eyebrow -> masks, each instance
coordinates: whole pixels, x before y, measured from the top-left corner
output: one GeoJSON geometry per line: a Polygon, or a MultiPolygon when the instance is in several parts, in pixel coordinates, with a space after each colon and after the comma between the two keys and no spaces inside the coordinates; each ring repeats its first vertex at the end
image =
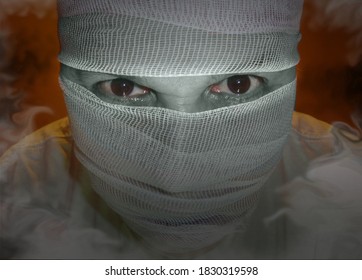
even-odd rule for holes
{"type": "MultiPolygon", "coordinates": [[[[124,75],[120,75],[107,73],[97,72],[75,69],[73,77],[75,80],[81,84],[87,85],[91,85],[98,82],[116,79],[121,77],[129,80],[140,85],[147,86],[147,78],[164,78],[162,77],[134,76],[124,75]]],[[[209,77],[210,81],[210,84],[215,84],[235,75],[255,75],[260,73],[253,73],[247,72],[249,73],[234,73],[224,74],[214,75],[216,74],[210,75],[200,75],[200,77],[209,77]]],[[[166,77],[169,78],[175,78],[189,77],[187,76],[177,76],[173,77],[166,77]]]]}
{"type": "Polygon", "coordinates": [[[98,72],[94,72],[81,70],[76,69],[73,76],[74,80],[81,84],[89,86],[95,84],[93,83],[98,82],[115,79],[120,76],[112,74],[98,72]]]}

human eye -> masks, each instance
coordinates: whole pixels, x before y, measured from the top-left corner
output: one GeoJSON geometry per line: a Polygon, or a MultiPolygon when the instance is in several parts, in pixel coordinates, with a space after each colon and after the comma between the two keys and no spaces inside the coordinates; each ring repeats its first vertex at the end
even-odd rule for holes
{"type": "Polygon", "coordinates": [[[106,95],[110,97],[124,97],[128,98],[133,97],[139,97],[150,93],[151,89],[138,85],[131,81],[123,78],[117,78],[115,79],[106,81],[98,82],[97,85],[97,90],[106,95]]]}
{"type": "Polygon", "coordinates": [[[93,92],[100,98],[105,101],[111,103],[127,105],[134,106],[147,106],[154,105],[157,99],[155,95],[151,89],[135,83],[129,80],[122,77],[113,79],[99,82],[93,87],[93,92]]]}
{"type": "Polygon", "coordinates": [[[252,75],[235,75],[223,80],[219,83],[213,85],[210,89],[210,93],[225,93],[238,96],[245,95],[252,93],[261,88],[265,83],[265,79],[261,77],[252,75]]]}
{"type": "Polygon", "coordinates": [[[211,108],[218,108],[222,107],[235,105],[255,100],[268,93],[268,83],[266,78],[260,76],[243,74],[239,74],[230,77],[210,86],[208,92],[208,99],[211,104],[211,108]]]}

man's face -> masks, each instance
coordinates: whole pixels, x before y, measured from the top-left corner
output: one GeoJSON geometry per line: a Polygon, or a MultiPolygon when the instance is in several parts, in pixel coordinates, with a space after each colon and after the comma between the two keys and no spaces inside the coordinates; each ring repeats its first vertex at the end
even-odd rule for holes
{"type": "Polygon", "coordinates": [[[212,75],[202,76],[157,77],[119,76],[111,74],[79,70],[62,64],[61,75],[86,88],[103,100],[110,103],[131,106],[138,106],[161,107],[183,112],[192,113],[210,110],[222,107],[230,106],[254,100],[275,90],[282,86],[287,84],[295,79],[295,67],[280,71],[274,72],[266,72],[212,75]]]}
{"type": "Polygon", "coordinates": [[[76,144],[76,157],[88,172],[93,188],[112,209],[121,216],[132,229],[140,235],[151,248],[168,253],[188,253],[213,245],[227,235],[244,229],[251,214],[256,206],[261,188],[279,160],[282,148],[288,136],[294,103],[295,83],[295,68],[276,72],[245,73],[201,76],[161,77],[121,76],[79,70],[63,65],[60,73],[72,127],[72,135],[76,144]],[[206,111],[227,106],[233,106],[226,109],[206,111]]]}

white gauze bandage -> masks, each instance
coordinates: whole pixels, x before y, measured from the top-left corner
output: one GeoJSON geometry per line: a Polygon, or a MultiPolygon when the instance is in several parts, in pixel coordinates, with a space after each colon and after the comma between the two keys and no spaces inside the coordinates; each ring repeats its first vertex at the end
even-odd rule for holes
{"type": "Polygon", "coordinates": [[[295,65],[298,60],[297,46],[299,37],[299,23],[303,0],[182,0],[58,0],[59,20],[59,36],[61,45],[60,62],[78,69],[122,75],[157,76],[185,76],[250,72],[280,71],[295,65]]]}
{"type": "MultiPolygon", "coordinates": [[[[149,246],[167,253],[180,253],[189,252],[210,246],[227,235],[245,228],[247,219],[254,209],[262,187],[280,159],[282,149],[288,137],[295,98],[295,80],[254,101],[198,113],[188,113],[153,107],[135,107],[107,103],[85,88],[65,78],[61,77],[76,147],[76,156],[89,172],[93,187],[101,196],[149,246]]],[[[299,61],[296,48],[299,38],[298,27],[302,1],[226,1],[111,1],[64,1],[59,1],[60,20],[61,62],[78,69],[125,75],[150,76],[175,76],[238,73],[253,71],[279,71],[293,66],[299,61]]]]}
{"type": "Polygon", "coordinates": [[[106,103],[84,88],[62,77],[62,83],[77,149],[76,154],[79,160],[90,172],[94,188],[112,208],[126,220],[129,226],[156,248],[170,252],[178,252],[194,250],[210,245],[236,230],[243,230],[246,220],[255,206],[261,188],[280,158],[281,152],[289,132],[294,101],[294,82],[252,102],[198,113],[185,113],[162,108],[142,107],[130,107],[106,103]]]}

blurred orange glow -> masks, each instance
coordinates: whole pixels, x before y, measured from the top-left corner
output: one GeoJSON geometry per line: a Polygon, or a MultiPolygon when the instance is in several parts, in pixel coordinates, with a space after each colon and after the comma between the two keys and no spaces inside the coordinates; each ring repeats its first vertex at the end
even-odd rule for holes
{"type": "MultiPolygon", "coordinates": [[[[350,40],[355,34],[344,29],[340,28],[331,28],[324,12],[316,9],[311,0],[305,2],[301,26],[302,39],[299,46],[299,50],[301,58],[298,68],[298,81],[296,110],[302,112],[309,114],[330,123],[337,121],[343,121],[351,124],[350,114],[354,111],[362,109],[362,80],[362,65],[361,56],[354,66],[348,60],[348,56],[351,51],[350,40]],[[317,17],[325,18],[321,26],[315,26],[310,22],[314,22],[317,17]]],[[[362,49],[362,45],[358,47],[362,49]]]]}
{"type": "Polygon", "coordinates": [[[36,127],[40,127],[44,125],[60,118],[66,116],[66,110],[61,91],[58,84],[59,64],[57,60],[57,55],[59,51],[59,46],[57,36],[57,18],[55,9],[46,14],[42,19],[32,14],[24,16],[18,16],[14,15],[7,18],[8,24],[10,28],[10,35],[9,42],[13,50],[12,54],[11,63],[7,69],[7,73],[14,77],[14,81],[12,85],[19,93],[25,93],[24,103],[28,105],[45,105],[51,108],[53,114],[41,114],[36,117],[36,127]]]}

